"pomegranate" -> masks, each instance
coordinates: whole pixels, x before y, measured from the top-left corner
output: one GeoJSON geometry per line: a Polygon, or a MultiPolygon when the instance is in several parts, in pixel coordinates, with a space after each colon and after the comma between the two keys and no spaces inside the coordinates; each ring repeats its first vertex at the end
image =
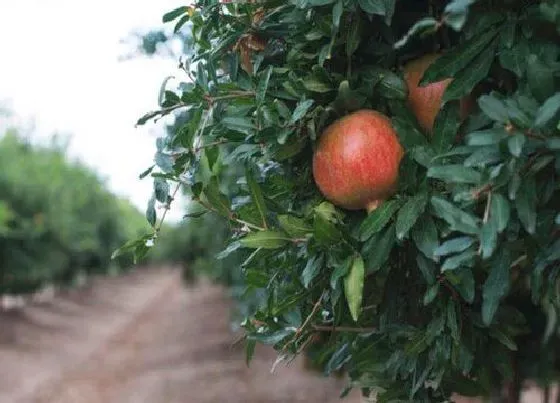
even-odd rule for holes
{"type": "Polygon", "coordinates": [[[416,117],[421,127],[430,133],[433,127],[435,119],[441,107],[441,101],[445,90],[453,79],[447,79],[427,85],[422,87],[418,85],[427,68],[441,55],[437,54],[429,54],[410,62],[404,67],[404,76],[408,86],[408,103],[416,117]]]}
{"type": "MultiPolygon", "coordinates": [[[[410,62],[404,67],[404,75],[408,88],[408,103],[416,117],[420,125],[426,132],[431,133],[438,113],[441,108],[442,98],[447,86],[451,83],[452,79],[445,79],[422,87],[418,85],[425,72],[428,68],[441,54],[429,54],[410,62]]],[[[460,100],[460,114],[461,120],[466,119],[475,105],[472,95],[468,95],[460,100]]]]}
{"type": "Polygon", "coordinates": [[[403,150],[398,140],[397,135],[388,118],[379,112],[372,110],[359,110],[336,121],[327,128],[320,137],[313,159],[313,171],[314,179],[321,192],[328,200],[341,207],[354,210],[365,208],[369,213],[375,209],[396,190],[400,162],[403,155],[403,150]]]}

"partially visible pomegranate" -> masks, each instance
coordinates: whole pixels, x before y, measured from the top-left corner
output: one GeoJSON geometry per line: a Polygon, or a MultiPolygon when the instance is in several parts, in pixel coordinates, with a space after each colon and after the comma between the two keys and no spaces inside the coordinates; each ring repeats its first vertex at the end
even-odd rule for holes
{"type": "MultiPolygon", "coordinates": [[[[435,120],[441,108],[443,95],[447,87],[452,82],[451,78],[423,86],[418,85],[425,72],[428,68],[441,54],[429,54],[421,57],[406,64],[404,68],[404,77],[408,87],[408,103],[416,117],[420,125],[427,133],[431,134],[435,120]]],[[[461,120],[466,119],[475,105],[475,101],[470,94],[460,100],[460,114],[461,120]]]]}
{"type": "Polygon", "coordinates": [[[336,121],[327,128],[320,137],[313,159],[313,173],[315,182],[324,196],[336,205],[348,209],[366,209],[370,212],[377,208],[382,202],[393,194],[396,189],[400,162],[403,155],[403,150],[398,140],[397,135],[388,118],[382,114],[373,110],[359,110],[336,121]]]}
{"type": "Polygon", "coordinates": [[[441,107],[442,98],[445,90],[453,79],[447,79],[427,85],[422,87],[418,86],[419,82],[427,69],[440,55],[438,54],[429,54],[410,62],[404,67],[404,77],[408,87],[408,103],[422,128],[431,133],[436,117],[441,107]]]}

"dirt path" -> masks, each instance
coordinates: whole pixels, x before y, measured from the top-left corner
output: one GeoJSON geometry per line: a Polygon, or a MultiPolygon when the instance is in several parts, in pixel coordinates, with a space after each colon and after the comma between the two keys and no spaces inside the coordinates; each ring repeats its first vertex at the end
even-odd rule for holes
{"type": "Polygon", "coordinates": [[[21,313],[0,316],[0,403],[223,403],[337,402],[343,382],[322,378],[301,370],[301,364],[296,362],[289,367],[279,365],[274,374],[269,373],[276,354],[268,349],[259,348],[250,369],[244,364],[244,351],[230,347],[235,337],[228,329],[228,302],[220,288],[204,285],[185,290],[180,283],[179,273],[170,269],[137,272],[125,277],[99,280],[87,292],[83,290],[58,298],[46,305],[26,307],[21,313]]]}

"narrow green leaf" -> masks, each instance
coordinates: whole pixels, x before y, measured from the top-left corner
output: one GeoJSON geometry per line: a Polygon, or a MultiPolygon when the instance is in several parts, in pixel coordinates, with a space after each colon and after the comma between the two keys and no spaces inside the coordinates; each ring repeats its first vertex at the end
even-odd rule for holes
{"type": "Polygon", "coordinates": [[[318,79],[314,77],[310,77],[304,80],[303,79],[303,84],[306,89],[313,92],[324,93],[329,92],[334,90],[333,86],[329,83],[318,79]]]}
{"type": "Polygon", "coordinates": [[[331,275],[330,281],[330,285],[333,290],[336,289],[338,282],[339,279],[342,278],[347,275],[353,262],[353,258],[349,257],[340,264],[336,266],[331,275]]]}
{"type": "Polygon", "coordinates": [[[416,36],[422,38],[434,33],[438,31],[438,21],[431,17],[426,17],[422,19],[417,21],[399,41],[395,42],[394,47],[395,49],[399,49],[406,45],[410,39],[416,36]]]}
{"type": "Polygon", "coordinates": [[[360,227],[360,240],[364,241],[370,238],[374,234],[380,231],[390,220],[401,205],[400,201],[394,199],[382,203],[380,207],[376,209],[365,218],[360,227]]]}
{"type": "Polygon", "coordinates": [[[507,133],[502,126],[500,127],[487,130],[475,131],[466,136],[466,143],[470,146],[481,146],[494,145],[500,143],[504,139],[508,137],[507,133]]]}
{"type": "Polygon", "coordinates": [[[292,124],[295,123],[304,117],[307,112],[314,102],[311,98],[308,100],[302,101],[298,102],[298,103],[291,117],[290,121],[292,124]]]}
{"type": "Polygon", "coordinates": [[[341,17],[344,11],[343,0],[338,0],[334,5],[332,15],[333,13],[333,18],[332,22],[334,27],[338,28],[340,24],[341,17]]]}
{"type": "Polygon", "coordinates": [[[398,239],[403,239],[407,234],[409,230],[413,227],[417,220],[424,211],[428,200],[428,195],[425,193],[419,193],[408,200],[400,210],[397,217],[396,224],[396,235],[398,239]]]}
{"type": "Polygon", "coordinates": [[[526,139],[525,135],[521,133],[517,133],[508,139],[508,148],[510,152],[513,156],[518,157],[520,156],[523,150],[523,147],[526,141],[526,139]]]}
{"type": "Polygon", "coordinates": [[[495,121],[502,123],[507,123],[509,119],[507,108],[504,102],[491,95],[482,95],[478,100],[478,104],[482,111],[490,118],[495,121]]]}
{"type": "Polygon", "coordinates": [[[168,196],[170,189],[168,182],[164,179],[159,177],[155,177],[154,180],[153,185],[154,189],[154,193],[156,200],[162,203],[167,203],[168,196]]]}
{"type": "Polygon", "coordinates": [[[518,216],[522,224],[529,234],[534,234],[536,229],[536,222],[537,216],[536,209],[537,199],[535,181],[533,177],[527,177],[523,182],[521,186],[523,190],[517,193],[515,204],[518,216]]]}
{"type": "Polygon", "coordinates": [[[451,333],[453,339],[457,344],[460,340],[460,335],[458,322],[457,317],[457,310],[455,302],[450,298],[447,305],[447,319],[446,323],[451,333]]]}
{"type": "Polygon", "coordinates": [[[153,227],[155,227],[156,222],[157,218],[155,207],[156,200],[154,195],[149,200],[145,214],[147,220],[149,224],[153,227]]]}
{"type": "Polygon", "coordinates": [[[256,92],[256,100],[259,105],[264,102],[266,96],[266,92],[268,88],[269,81],[273,70],[273,66],[269,65],[266,70],[260,73],[260,77],[256,92]]]}
{"type": "Polygon", "coordinates": [[[453,81],[449,84],[444,93],[442,100],[444,102],[460,98],[471,93],[475,86],[481,81],[487,77],[491,66],[494,60],[496,52],[495,52],[498,42],[495,40],[484,50],[464,69],[457,73],[454,77],[453,81]]]}
{"type": "Polygon", "coordinates": [[[313,257],[310,259],[308,259],[307,263],[302,273],[301,278],[303,284],[305,288],[309,288],[311,281],[318,275],[322,265],[323,261],[322,257],[313,257]]]}
{"type": "Polygon", "coordinates": [[[517,345],[512,337],[511,337],[503,332],[500,328],[495,327],[490,330],[490,336],[494,338],[500,342],[502,344],[512,351],[516,351],[518,350],[517,345]]]}
{"type": "Polygon", "coordinates": [[[364,257],[367,270],[368,273],[377,271],[382,268],[389,257],[389,255],[396,241],[395,230],[395,225],[393,224],[384,230],[376,234],[365,243],[362,249],[362,253],[364,257]]]}
{"type": "Polygon", "coordinates": [[[534,127],[539,128],[543,128],[557,116],[560,110],[560,92],[559,92],[549,98],[540,106],[534,123],[534,127]]]}
{"type": "Polygon", "coordinates": [[[385,1],[383,0],[358,0],[358,3],[362,9],[363,10],[367,13],[371,14],[375,14],[384,16],[386,14],[386,10],[385,1]]]}
{"type": "Polygon", "coordinates": [[[254,248],[275,249],[280,248],[286,245],[290,240],[285,233],[279,231],[269,230],[265,230],[263,231],[251,232],[239,241],[243,247],[250,248],[254,248]]]}
{"type": "Polygon", "coordinates": [[[207,186],[204,188],[203,193],[207,200],[218,213],[226,217],[230,217],[230,211],[231,211],[229,199],[220,191],[217,177],[213,176],[210,180],[207,186]]]}
{"type": "Polygon", "coordinates": [[[479,184],[482,180],[482,174],[476,170],[462,165],[459,164],[455,165],[432,166],[428,169],[427,176],[433,178],[442,180],[449,183],[456,183],[479,184]]]}
{"type": "Polygon", "coordinates": [[[429,287],[424,295],[423,300],[423,305],[426,306],[433,302],[437,295],[438,295],[440,287],[440,282],[436,282],[429,287]]]}
{"type": "Polygon", "coordinates": [[[246,365],[249,366],[250,362],[251,362],[254,355],[256,344],[256,340],[246,340],[246,365]]]}
{"type": "Polygon", "coordinates": [[[470,237],[457,237],[459,238],[454,238],[444,242],[441,246],[437,247],[433,254],[436,256],[445,256],[450,254],[455,253],[461,252],[467,249],[474,244],[474,238],[470,237]]]}
{"type": "Polygon", "coordinates": [[[246,117],[224,117],[221,121],[222,124],[229,129],[240,132],[245,134],[249,134],[254,131],[256,127],[253,123],[250,118],[246,117]]]}
{"type": "Polygon", "coordinates": [[[490,210],[490,220],[495,221],[495,227],[499,233],[504,231],[509,221],[510,215],[510,206],[509,202],[502,194],[498,193],[493,193],[491,197],[492,197],[490,210]]]}
{"type": "Polygon", "coordinates": [[[435,214],[447,222],[452,230],[455,230],[470,234],[478,234],[479,228],[479,219],[464,211],[454,205],[446,200],[438,196],[432,196],[431,201],[432,206],[434,209],[435,214]]]}
{"type": "Polygon", "coordinates": [[[313,232],[313,228],[306,223],[303,219],[290,215],[278,215],[277,218],[281,228],[285,231],[291,236],[296,238],[305,236],[313,232]]]}
{"type": "Polygon", "coordinates": [[[262,190],[250,171],[246,169],[246,178],[253,202],[257,209],[261,218],[262,225],[265,229],[267,226],[267,221],[266,219],[267,209],[262,190]]]}
{"type": "Polygon", "coordinates": [[[432,216],[423,215],[412,229],[411,236],[418,249],[428,258],[433,259],[435,250],[438,246],[438,232],[432,216]]]}
{"type": "Polygon", "coordinates": [[[456,270],[450,271],[445,272],[446,277],[466,302],[471,303],[474,301],[475,293],[475,283],[472,271],[470,268],[465,267],[456,270]]]}
{"type": "Polygon", "coordinates": [[[476,251],[468,249],[460,253],[447,258],[444,262],[441,268],[442,272],[454,270],[460,267],[472,267],[474,264],[474,260],[477,255],[476,251]]]}
{"type": "Polygon", "coordinates": [[[457,131],[461,122],[459,116],[459,108],[457,103],[446,103],[443,108],[438,114],[434,124],[432,140],[432,145],[436,152],[441,153],[447,150],[453,143],[457,135],[457,131]]]}
{"type": "Polygon", "coordinates": [[[352,23],[349,28],[347,32],[346,41],[346,54],[349,58],[356,51],[360,43],[360,38],[361,20],[357,14],[356,14],[352,21],[352,23]]]}
{"type": "Polygon", "coordinates": [[[354,321],[357,321],[360,313],[363,295],[364,277],[365,277],[364,262],[362,258],[358,255],[354,259],[349,273],[344,277],[344,289],[348,306],[352,317],[354,321]]]}
{"type": "Polygon", "coordinates": [[[189,7],[185,6],[181,6],[181,7],[176,8],[173,10],[164,14],[162,18],[163,23],[166,23],[172,21],[178,17],[188,12],[189,7]]]}
{"type": "Polygon", "coordinates": [[[426,71],[420,82],[420,86],[430,83],[439,81],[443,79],[454,77],[460,71],[469,65],[476,56],[485,49],[488,44],[496,37],[498,30],[494,27],[491,28],[467,41],[463,46],[456,48],[438,58],[426,71]]]}
{"type": "Polygon", "coordinates": [[[498,239],[498,235],[497,224],[494,220],[489,220],[481,226],[480,240],[480,247],[481,257],[484,259],[490,258],[496,248],[498,239]]]}
{"type": "Polygon", "coordinates": [[[509,289],[510,279],[510,267],[511,259],[509,253],[506,249],[502,248],[495,256],[490,265],[490,273],[483,286],[482,318],[485,325],[489,326],[492,322],[499,305],[501,298],[506,295],[509,289]]]}

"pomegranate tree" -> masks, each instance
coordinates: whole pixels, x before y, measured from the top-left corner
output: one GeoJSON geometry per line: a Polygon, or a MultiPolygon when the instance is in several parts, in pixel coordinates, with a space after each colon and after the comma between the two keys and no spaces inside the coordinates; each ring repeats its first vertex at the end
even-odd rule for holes
{"type": "Polygon", "coordinates": [[[146,250],[146,240],[156,238],[166,212],[179,188],[191,196],[196,210],[188,215],[219,214],[232,228],[227,249],[218,254],[220,259],[236,258],[226,267],[238,275],[243,315],[249,359],[257,342],[271,344],[286,359],[313,347],[313,358],[326,374],[346,371],[351,386],[376,395],[382,401],[445,401],[453,394],[493,396],[516,402],[524,380],[532,379],[549,386],[559,374],[560,260],[560,132],[559,123],[560,9],[556,1],[490,0],[469,1],[461,0],[309,0],[224,3],[213,0],[200,0],[167,13],[163,21],[176,21],[174,28],[186,30],[193,44],[172,76],[184,82],[173,88],[166,80],[160,95],[160,108],[141,117],[139,124],[173,113],[183,114],[174,132],[158,140],[154,166],[143,174],[154,176],[154,194],[146,211],[154,232],[128,246],[146,250]]]}

